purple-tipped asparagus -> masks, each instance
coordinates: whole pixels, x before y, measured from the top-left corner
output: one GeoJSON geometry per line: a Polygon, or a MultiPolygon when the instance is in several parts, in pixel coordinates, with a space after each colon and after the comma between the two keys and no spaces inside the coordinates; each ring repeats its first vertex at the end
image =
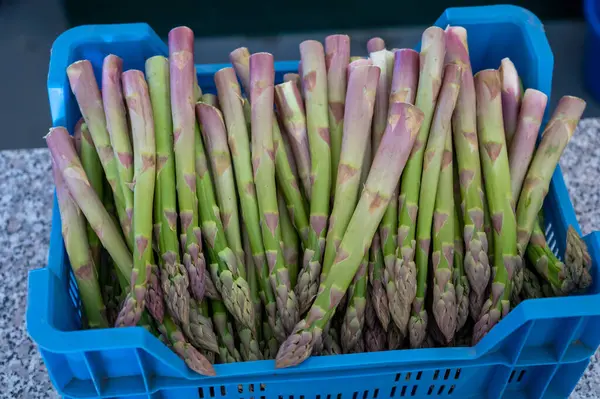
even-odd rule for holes
{"type": "Polygon", "coordinates": [[[386,47],[385,40],[380,37],[372,37],[367,43],[367,49],[368,53],[384,50],[386,47]]]}
{"type": "Polygon", "coordinates": [[[517,129],[519,111],[521,107],[522,93],[521,83],[516,68],[509,58],[502,59],[499,71],[502,84],[502,94],[501,92],[503,120],[507,144],[509,146],[517,129]]]}

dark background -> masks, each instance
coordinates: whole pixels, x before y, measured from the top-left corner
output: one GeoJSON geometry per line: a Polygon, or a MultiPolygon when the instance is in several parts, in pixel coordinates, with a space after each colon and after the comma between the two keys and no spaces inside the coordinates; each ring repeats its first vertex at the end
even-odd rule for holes
{"type": "MultiPolygon", "coordinates": [[[[373,36],[380,36],[385,39],[389,48],[413,47],[419,40],[424,28],[435,21],[446,7],[493,4],[484,0],[456,0],[452,1],[432,0],[298,0],[287,2],[268,0],[234,0],[210,1],[188,0],[0,0],[0,143],[0,149],[45,147],[43,138],[51,124],[46,89],[46,80],[51,46],[56,37],[73,25],[130,22],[148,22],[163,38],[173,26],[189,25],[196,33],[195,58],[196,63],[227,63],[229,52],[243,44],[253,52],[264,51],[272,52],[277,60],[299,59],[298,44],[308,38],[322,40],[327,34],[344,32],[352,37],[352,54],[366,55],[366,41],[373,36]]],[[[555,59],[551,105],[555,105],[560,96],[568,94],[584,97],[588,102],[585,117],[600,116],[600,104],[593,100],[583,84],[583,46],[586,30],[580,0],[525,0],[503,2],[524,6],[536,14],[543,22],[555,59]]]]}

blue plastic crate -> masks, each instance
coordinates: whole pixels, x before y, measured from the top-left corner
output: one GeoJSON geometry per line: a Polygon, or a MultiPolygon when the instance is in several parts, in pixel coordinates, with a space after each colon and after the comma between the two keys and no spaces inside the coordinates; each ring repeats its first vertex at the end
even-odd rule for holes
{"type": "MultiPolygon", "coordinates": [[[[575,386],[600,342],[600,272],[600,231],[585,237],[594,260],[593,275],[595,283],[587,295],[526,301],[519,305],[475,347],[411,350],[312,358],[296,368],[276,370],[273,361],[250,362],[215,366],[218,377],[201,377],[190,371],[180,359],[157,339],[142,328],[79,331],[80,317],[77,291],[64,250],[58,208],[55,200],[48,266],[29,274],[29,299],[27,317],[28,332],[38,345],[54,385],[63,396],[73,398],[123,398],[350,399],[377,399],[403,397],[511,398],[566,398],[575,386]]],[[[462,25],[468,29],[470,50],[474,70],[498,66],[502,57],[510,57],[520,71],[524,84],[550,94],[553,58],[540,21],[529,12],[514,5],[448,9],[436,22],[437,26],[462,25]]],[[[157,54],[167,54],[166,46],[147,24],[77,27],[58,37],[53,47],[48,78],[48,87],[53,123],[72,128],[80,115],[64,71],[70,63],[83,58],[91,60],[99,77],[103,56],[113,52],[124,59],[126,68],[144,69],[144,59],[157,54]]],[[[568,225],[579,227],[560,170],[556,169],[545,206],[548,240],[562,255],[568,225]]],[[[214,92],[213,73],[226,65],[197,65],[198,79],[203,91],[214,92]]],[[[277,79],[297,68],[297,62],[276,63],[277,79]]]]}

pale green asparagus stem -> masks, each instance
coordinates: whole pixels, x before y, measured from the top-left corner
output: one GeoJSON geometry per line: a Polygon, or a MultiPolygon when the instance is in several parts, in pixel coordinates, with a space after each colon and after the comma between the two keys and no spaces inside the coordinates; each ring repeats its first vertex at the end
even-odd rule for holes
{"type": "Polygon", "coordinates": [[[177,225],[177,208],[173,146],[173,134],[170,99],[169,62],[164,56],[150,57],[146,62],[146,74],[153,111],[156,142],[156,157],[157,161],[155,199],[155,227],[158,231],[161,274],[161,282],[167,308],[172,316],[183,326],[187,325],[189,321],[189,305],[190,301],[188,273],[180,261],[177,225]]]}
{"type": "Polygon", "coordinates": [[[433,296],[432,311],[437,325],[445,340],[443,343],[447,345],[452,342],[457,326],[458,317],[456,292],[452,277],[454,266],[454,231],[455,215],[454,196],[452,140],[452,136],[449,132],[446,138],[436,197],[435,208],[433,220],[433,251],[432,255],[433,273],[433,296]]]}
{"type": "Polygon", "coordinates": [[[427,289],[428,266],[433,216],[440,172],[444,157],[444,148],[447,136],[451,134],[451,121],[460,88],[462,68],[455,64],[449,64],[445,67],[443,81],[432,122],[423,163],[418,206],[416,262],[417,274],[417,289],[409,322],[409,332],[410,344],[413,349],[421,346],[426,337],[428,317],[424,302],[427,289]]]}
{"type": "Polygon", "coordinates": [[[212,314],[215,331],[217,333],[219,342],[219,358],[222,363],[226,363],[241,362],[242,360],[240,354],[236,348],[234,337],[234,331],[230,321],[228,319],[228,314],[225,305],[220,300],[211,300],[212,314]]]}
{"type": "Polygon", "coordinates": [[[492,283],[490,296],[483,305],[479,319],[474,326],[473,337],[474,345],[502,318],[508,314],[510,307],[511,282],[515,270],[520,267],[521,259],[517,254],[516,241],[516,219],[513,211],[508,159],[502,118],[501,85],[499,73],[495,70],[484,70],[476,74],[474,79],[477,98],[477,128],[487,200],[489,207],[494,235],[494,279],[492,283]]]}
{"type": "Polygon", "coordinates": [[[280,218],[282,238],[282,243],[285,265],[289,272],[291,286],[295,287],[297,281],[299,260],[299,242],[298,235],[294,227],[284,200],[280,190],[278,192],[278,205],[280,218]]]}
{"type": "MultiPolygon", "coordinates": [[[[278,340],[283,341],[285,334],[281,321],[277,316],[275,297],[269,281],[269,270],[266,263],[265,252],[260,225],[258,205],[252,169],[249,135],[244,114],[241,97],[241,91],[237,80],[235,71],[231,68],[225,68],[218,71],[215,75],[215,79],[220,103],[226,125],[230,150],[233,160],[238,194],[240,201],[242,217],[249,239],[255,266],[257,270],[257,277],[260,287],[268,321],[278,340]]],[[[241,77],[246,69],[240,71],[241,77]]],[[[243,63],[247,69],[249,63],[243,63]]]]}
{"type": "Polygon", "coordinates": [[[380,72],[379,68],[375,66],[355,66],[351,64],[349,71],[350,75],[347,94],[343,137],[337,182],[336,182],[333,208],[331,213],[329,227],[326,238],[325,252],[321,274],[322,281],[326,278],[330,268],[334,262],[339,245],[343,237],[359,197],[361,174],[364,158],[363,154],[366,144],[369,139],[371,121],[373,116],[376,91],[380,72]]]}
{"type": "Polygon", "coordinates": [[[453,139],[458,167],[458,179],[460,184],[461,198],[460,204],[464,229],[461,234],[464,240],[465,249],[464,268],[471,288],[469,302],[470,312],[473,319],[477,321],[485,297],[490,278],[490,271],[488,255],[488,246],[492,246],[484,227],[488,218],[489,213],[485,211],[487,205],[484,200],[479,149],[477,133],[476,110],[476,99],[467,41],[467,31],[461,27],[448,27],[446,31],[446,44],[447,48],[446,61],[461,66],[463,70],[461,88],[452,120],[453,139]]]}
{"type": "Polygon", "coordinates": [[[86,320],[90,328],[109,328],[106,314],[106,308],[102,299],[98,278],[97,267],[94,263],[88,243],[86,231],[86,223],[82,213],[71,197],[60,170],[53,161],[52,165],[57,197],[60,211],[63,239],[72,270],[76,280],[86,320]]]}
{"type": "Polygon", "coordinates": [[[124,198],[126,215],[131,221],[133,216],[133,192],[132,187],[134,171],[133,151],[132,144],[130,140],[131,134],[128,127],[128,123],[121,83],[121,77],[123,70],[123,62],[121,58],[111,54],[104,58],[102,70],[102,97],[106,119],[106,126],[109,134],[115,157],[115,161],[118,174],[118,179],[124,198]]]}
{"type": "Polygon", "coordinates": [[[262,339],[262,333],[263,325],[261,297],[263,294],[258,284],[258,275],[253,258],[249,239],[246,228],[242,225],[242,235],[244,252],[246,269],[247,279],[250,290],[251,298],[254,307],[255,317],[256,336],[260,343],[262,339]]]}
{"type": "Polygon", "coordinates": [[[344,295],[370,246],[371,242],[399,179],[423,119],[423,113],[412,105],[404,104],[397,114],[389,118],[390,127],[385,133],[374,160],[361,197],[340,245],[336,261],[319,289],[319,293],[306,317],[296,327],[293,334],[282,345],[276,359],[276,367],[287,367],[299,364],[311,355],[314,346],[321,346],[321,336],[325,327],[334,313],[339,302],[344,295]]]}
{"type": "Polygon", "coordinates": [[[273,56],[268,53],[257,53],[250,56],[250,99],[252,110],[252,162],[261,219],[260,223],[272,288],[276,295],[277,309],[286,333],[290,334],[298,318],[298,302],[295,294],[291,287],[289,273],[285,265],[281,245],[281,229],[279,218],[275,180],[275,150],[273,146],[273,129],[274,71],[273,56]]]}
{"type": "Polygon", "coordinates": [[[148,284],[151,278],[154,262],[152,249],[153,225],[153,202],[156,174],[156,149],[153,114],[148,89],[143,72],[136,70],[130,70],[122,74],[123,90],[127,105],[131,126],[134,155],[135,183],[133,194],[133,204],[135,211],[132,218],[134,239],[132,282],[132,287],[126,298],[122,309],[116,321],[116,326],[133,326],[137,324],[146,303],[151,314],[160,324],[164,313],[162,297],[154,301],[152,296],[148,296],[148,284]]]}
{"type": "MultiPolygon", "coordinates": [[[[325,51],[327,75],[327,94],[329,117],[329,129],[331,152],[331,171],[332,173],[331,182],[337,182],[338,165],[340,161],[340,156],[342,145],[342,138],[344,123],[344,107],[346,96],[347,72],[350,55],[350,37],[346,35],[330,35],[325,38],[325,51]]],[[[336,188],[332,183],[331,188],[331,196],[334,197],[336,188]]]]}
{"type": "Polygon", "coordinates": [[[454,244],[453,283],[455,288],[457,308],[457,317],[456,332],[460,331],[467,321],[469,314],[469,305],[470,285],[464,269],[464,247],[462,221],[457,209],[460,202],[460,195],[455,195],[454,226],[454,244]]]}
{"type": "Polygon", "coordinates": [[[522,89],[518,73],[512,61],[508,58],[503,58],[499,70],[502,86],[502,90],[501,94],[503,119],[507,145],[510,146],[513,138],[517,129],[519,111],[521,107],[522,94],[522,89]]]}
{"type": "Polygon", "coordinates": [[[106,178],[109,183],[114,195],[119,220],[129,248],[133,250],[133,241],[131,221],[125,211],[125,201],[123,192],[121,188],[115,156],[106,124],[106,119],[102,103],[101,95],[96,81],[91,63],[85,59],[72,64],[66,69],[71,88],[77,100],[79,108],[89,130],[104,170],[106,178]]]}
{"type": "MultiPolygon", "coordinates": [[[[423,121],[402,177],[400,186],[398,236],[398,249],[396,270],[407,270],[411,273],[416,274],[416,266],[414,262],[416,225],[419,206],[419,198],[424,152],[428,137],[437,97],[441,86],[443,64],[445,49],[445,38],[443,29],[432,27],[424,31],[422,38],[422,47],[420,55],[420,74],[415,104],[424,114],[423,121]]],[[[410,285],[410,281],[407,281],[406,289],[407,297],[413,297],[417,287],[410,285]]],[[[398,326],[401,332],[407,331],[407,324],[398,326]]]]}
{"type": "Polygon", "coordinates": [[[519,253],[522,257],[529,242],[530,236],[537,217],[549,188],[550,181],[560,157],[568,142],[572,136],[587,104],[581,98],[566,96],[562,97],[544,131],[539,145],[531,162],[520,194],[516,211],[518,227],[517,240],[517,245],[519,253]]]}
{"type": "Polygon", "coordinates": [[[170,89],[174,137],[174,148],[178,207],[182,233],[180,238],[184,254],[182,260],[189,274],[191,292],[198,301],[203,299],[205,291],[205,279],[206,265],[201,249],[201,230],[198,224],[198,200],[196,196],[195,143],[195,117],[194,112],[196,81],[195,69],[193,61],[193,46],[194,36],[192,31],[185,27],[178,27],[169,32],[170,89]]]}
{"type": "Polygon", "coordinates": [[[201,97],[201,101],[206,104],[210,105],[218,109],[220,109],[218,98],[216,95],[208,93],[204,93],[201,97]]]}
{"type": "Polygon", "coordinates": [[[309,245],[305,249],[303,266],[299,276],[296,288],[299,304],[299,309],[301,314],[307,311],[313,301],[318,289],[322,255],[325,245],[325,237],[330,206],[331,174],[331,155],[327,105],[328,94],[327,89],[327,76],[324,50],[322,44],[316,41],[310,40],[301,43],[300,48],[302,67],[303,88],[306,106],[307,127],[311,159],[311,187],[309,245]]]}

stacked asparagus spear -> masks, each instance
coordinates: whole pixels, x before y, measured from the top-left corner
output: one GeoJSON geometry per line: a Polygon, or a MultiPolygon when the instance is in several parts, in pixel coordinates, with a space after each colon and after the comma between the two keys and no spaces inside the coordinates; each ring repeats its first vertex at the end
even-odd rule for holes
{"type": "Polygon", "coordinates": [[[428,28],[423,34],[421,53],[408,49],[389,51],[380,37],[368,41],[369,58],[350,57],[350,37],[339,35],[300,43],[300,73],[286,75],[283,83],[276,84],[273,55],[238,48],[229,55],[233,66],[215,73],[216,94],[202,94],[193,65],[193,31],[180,26],[169,33],[169,57],[156,56],[147,60],[144,71],[122,70],[123,60],[112,54],[103,60],[101,91],[89,60],[77,61],[66,70],[82,116],[73,141],[64,127],[52,128],[46,138],[51,153],[67,253],[79,287],[87,328],[143,326],[163,340],[197,373],[214,375],[211,363],[275,359],[277,367],[294,366],[312,355],[456,345],[470,337],[474,345],[521,300],[581,292],[591,284],[589,253],[579,235],[570,228],[562,262],[545,241],[541,209],[554,170],[586,106],[576,97],[563,97],[535,146],[548,98],[541,92],[522,88],[516,66],[505,58],[496,70],[472,72],[464,27],[428,28]]]}

